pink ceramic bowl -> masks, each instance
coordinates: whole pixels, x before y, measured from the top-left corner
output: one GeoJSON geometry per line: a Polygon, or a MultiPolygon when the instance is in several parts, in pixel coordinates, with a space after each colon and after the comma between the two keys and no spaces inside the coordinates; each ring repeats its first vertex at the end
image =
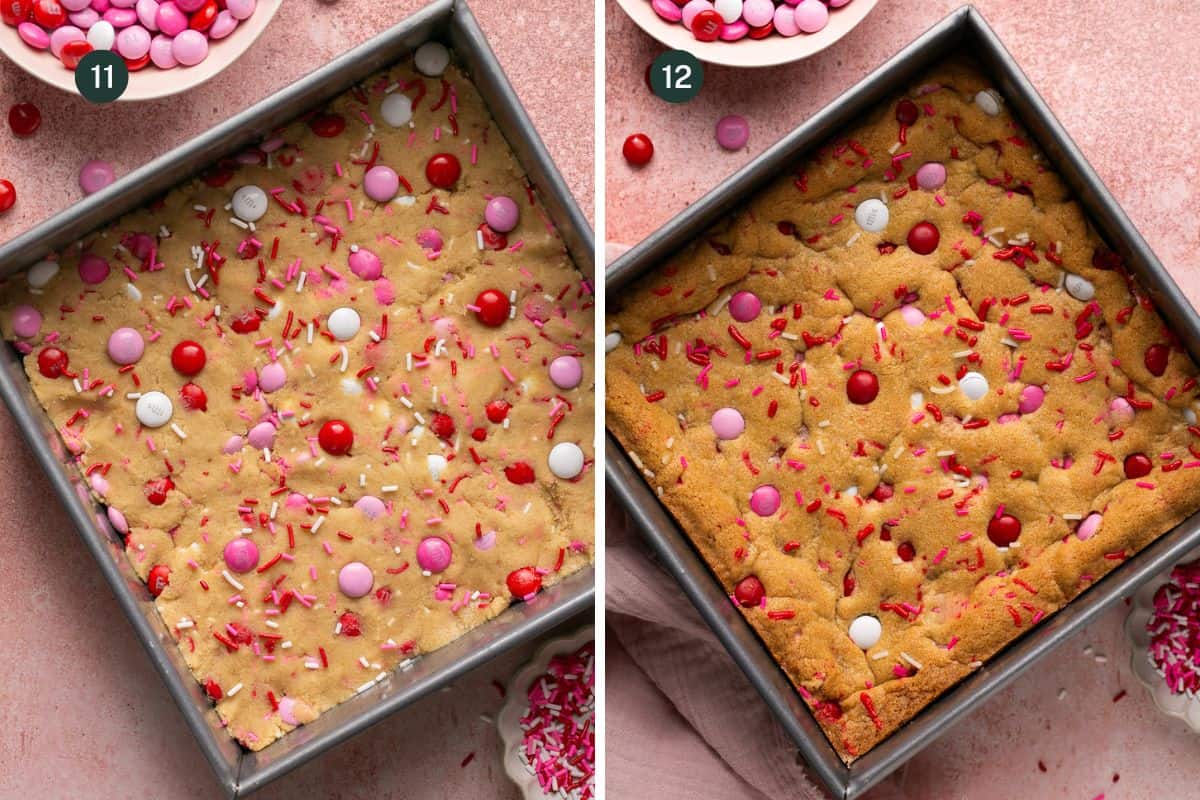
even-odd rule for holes
{"type": "Polygon", "coordinates": [[[832,11],[827,26],[817,33],[785,37],[775,34],[760,40],[745,38],[735,42],[700,42],[680,23],[670,23],[658,16],[648,0],[616,0],[624,11],[642,30],[669,48],[687,51],[706,63],[738,67],[768,67],[801,60],[825,49],[840,39],[861,22],[876,5],[879,0],[854,0],[848,5],[832,11]]]}
{"type": "MultiPolygon", "coordinates": [[[[205,60],[194,66],[161,70],[151,65],[130,74],[128,88],[119,99],[123,101],[151,100],[184,92],[211,79],[233,63],[257,40],[280,8],[284,0],[258,0],[255,12],[226,38],[210,42],[209,54],[205,60]]],[[[38,51],[25,44],[19,37],[15,27],[0,24],[0,51],[21,68],[38,79],[70,93],[77,94],[74,71],[67,69],[48,51],[38,51]]]]}

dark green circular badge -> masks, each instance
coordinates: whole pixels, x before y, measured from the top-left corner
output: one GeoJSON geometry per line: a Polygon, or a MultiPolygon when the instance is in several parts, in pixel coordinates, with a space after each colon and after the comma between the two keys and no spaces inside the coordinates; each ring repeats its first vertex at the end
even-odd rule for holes
{"type": "Polygon", "coordinates": [[[657,57],[651,66],[650,77],[651,88],[655,95],[668,102],[675,103],[684,103],[697,96],[703,84],[704,75],[701,63],[695,56],[688,52],[680,50],[670,50],[657,57]]]}
{"type": "Polygon", "coordinates": [[[127,88],[129,80],[129,71],[124,61],[117,53],[106,50],[95,50],[86,54],[80,61],[75,71],[75,81],[79,92],[88,101],[99,104],[112,102],[119,98],[127,88]]]}

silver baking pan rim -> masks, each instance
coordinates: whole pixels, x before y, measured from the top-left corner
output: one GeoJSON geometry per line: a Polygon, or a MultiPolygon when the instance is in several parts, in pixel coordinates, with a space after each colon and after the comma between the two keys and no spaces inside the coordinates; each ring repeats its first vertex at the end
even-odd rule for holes
{"type": "MultiPolygon", "coordinates": [[[[517,604],[441,649],[420,658],[408,669],[392,671],[384,680],[254,754],[243,749],[222,729],[213,707],[189,671],[141,581],[134,574],[104,513],[93,501],[48,417],[40,408],[13,348],[5,348],[0,363],[0,395],[79,533],[179,709],[226,797],[246,796],[402,708],[445,687],[465,673],[593,608],[595,571],[590,566],[542,592],[530,602],[517,604]]],[[[126,212],[139,207],[222,158],[264,138],[270,131],[318,106],[377,71],[400,60],[425,40],[438,39],[450,45],[468,70],[503,133],[532,181],[574,260],[590,283],[595,278],[592,231],[526,114],[467,5],[461,0],[436,0],[393,27],[39,225],[0,246],[0,274],[9,275],[74,242],[126,212]]]]}
{"type": "MultiPolygon", "coordinates": [[[[606,485],[624,507],[662,567],[674,577],[797,746],[812,775],[836,798],[856,799],[1103,612],[1200,544],[1200,514],[1194,515],[1139,552],[1025,636],[1013,642],[973,674],[949,690],[891,736],[847,766],[838,757],[801,698],[668,511],[663,506],[611,433],[606,444],[606,485]]],[[[1104,239],[1121,254],[1195,360],[1200,360],[1200,318],[979,12],[969,5],[954,11],[888,61],[610,265],[606,271],[605,288],[611,298],[633,280],[664,263],[673,254],[838,131],[848,126],[921,72],[953,52],[967,50],[978,59],[1008,103],[1059,170],[1104,239]]]]}

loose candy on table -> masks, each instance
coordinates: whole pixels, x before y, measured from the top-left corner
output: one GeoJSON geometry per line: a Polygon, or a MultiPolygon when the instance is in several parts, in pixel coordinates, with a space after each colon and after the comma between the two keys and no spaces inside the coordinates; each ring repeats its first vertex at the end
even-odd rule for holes
{"type": "Polygon", "coordinates": [[[746,119],[738,115],[727,115],[719,120],[716,127],[716,138],[719,145],[723,148],[729,150],[739,150],[747,144],[749,137],[749,126],[746,119]]]}
{"type": "Polygon", "coordinates": [[[79,184],[85,193],[90,195],[110,185],[115,179],[115,172],[113,167],[110,163],[100,160],[90,160],[84,164],[79,173],[79,184]]]}
{"type": "Polygon", "coordinates": [[[641,133],[637,133],[628,136],[623,145],[622,152],[625,159],[631,166],[644,166],[652,159],[654,152],[654,146],[649,137],[641,133]]]}

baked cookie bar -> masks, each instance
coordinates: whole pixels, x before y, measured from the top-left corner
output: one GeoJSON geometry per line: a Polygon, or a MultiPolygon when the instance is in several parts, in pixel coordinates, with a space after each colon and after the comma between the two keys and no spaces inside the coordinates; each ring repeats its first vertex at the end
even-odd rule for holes
{"type": "Polygon", "coordinates": [[[6,283],[0,319],[5,337],[21,352],[34,390],[90,484],[191,668],[235,738],[255,751],[367,686],[589,563],[592,557],[592,295],[471,82],[436,43],[169,194],[6,283]]]}
{"type": "Polygon", "coordinates": [[[1200,428],[1196,424],[1196,367],[1117,255],[1107,249],[1062,181],[980,71],[962,60],[935,70],[825,147],[613,301],[607,327],[608,423],[802,694],[846,762],[864,753],[997,652],[1200,507],[1200,428]]]}

